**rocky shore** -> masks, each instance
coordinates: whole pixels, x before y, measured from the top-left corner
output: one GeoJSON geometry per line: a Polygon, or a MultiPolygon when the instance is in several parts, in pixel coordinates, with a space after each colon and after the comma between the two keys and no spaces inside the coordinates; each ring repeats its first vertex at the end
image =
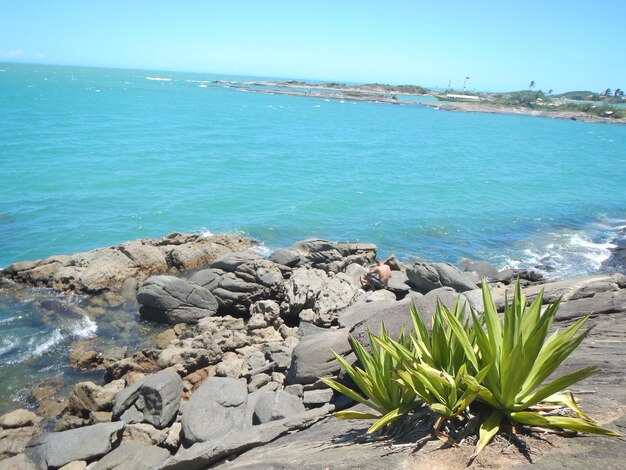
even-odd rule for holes
{"type": "MultiPolygon", "coordinates": [[[[482,262],[469,262],[461,269],[446,263],[404,263],[394,257],[386,260],[393,274],[386,290],[362,290],[358,279],[374,262],[378,247],[368,243],[338,243],[315,239],[304,240],[265,257],[253,252],[254,241],[232,236],[203,237],[175,234],[158,240],[142,240],[77,255],[11,265],[0,273],[5,280],[85,295],[137,296],[140,318],[169,326],[158,335],[154,345],[136,352],[79,351],[71,356],[74,367],[101,372],[101,380],[79,382],[55,411],[44,417],[23,408],[0,417],[0,469],[62,468],[67,469],[200,469],[217,465],[224,468],[464,468],[474,448],[469,445],[442,449],[434,442],[414,453],[409,441],[366,439],[367,423],[334,419],[329,412],[353,406],[346,398],[333,393],[318,378],[342,375],[331,349],[353,361],[348,334],[366,344],[368,327],[377,332],[382,322],[395,336],[403,324],[410,325],[409,306],[414,303],[428,323],[437,299],[451,306],[459,298],[477,310],[483,309],[478,282],[484,277],[490,281],[497,304],[501,306],[512,281],[520,276],[531,299],[543,288],[545,302],[564,299],[556,320],[560,328],[590,312],[593,331],[564,367],[567,371],[593,364],[600,365],[600,374],[582,382],[576,392],[584,399],[583,407],[604,426],[623,432],[626,425],[626,394],[624,384],[626,365],[626,277],[618,273],[550,283],[532,271],[502,271],[482,262]]],[[[564,438],[551,434],[527,439],[537,468],[619,468],[626,453],[622,440],[593,437],[564,438]]],[[[507,441],[491,444],[472,465],[476,468],[535,468],[507,441]]],[[[410,441],[420,437],[418,425],[405,438],[410,441]]]]}
{"type": "Polygon", "coordinates": [[[475,112],[497,114],[506,114],[523,115],[589,122],[622,124],[626,124],[626,119],[622,118],[601,117],[578,111],[547,109],[543,110],[539,109],[532,109],[520,106],[516,107],[499,105],[481,102],[426,102],[418,104],[447,111],[466,112],[475,112]]]}

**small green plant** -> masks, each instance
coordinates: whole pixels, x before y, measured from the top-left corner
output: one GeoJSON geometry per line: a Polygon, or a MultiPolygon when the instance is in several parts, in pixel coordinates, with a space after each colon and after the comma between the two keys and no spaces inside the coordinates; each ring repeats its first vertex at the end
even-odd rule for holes
{"type": "Polygon", "coordinates": [[[461,344],[465,347],[469,370],[478,371],[491,364],[481,384],[468,373],[462,378],[469,389],[477,393],[477,399],[492,407],[491,415],[481,424],[476,452],[480,452],[497,432],[504,416],[513,422],[595,434],[617,436],[618,434],[594,424],[590,417],[582,412],[571,394],[563,393],[564,389],[596,373],[596,367],[587,367],[551,380],[545,383],[563,361],[579,346],[590,330],[577,334],[589,316],[585,316],[563,331],[558,330],[548,337],[548,333],[560,304],[560,299],[542,311],[543,291],[541,291],[533,303],[527,307],[526,296],[522,294],[519,281],[516,285],[512,303],[505,300],[504,318],[500,319],[487,283],[483,282],[482,288],[484,308],[484,313],[481,318],[472,311],[473,325],[473,342],[457,318],[451,315],[446,315],[447,320],[461,344]],[[531,408],[542,402],[555,403],[571,409],[575,417],[544,414],[531,408]]]}
{"type": "MultiPolygon", "coordinates": [[[[400,366],[400,361],[384,348],[379,347],[372,333],[368,332],[371,348],[371,354],[353,337],[348,338],[352,348],[363,368],[351,365],[342,357],[333,351],[334,355],[365,397],[358,392],[349,388],[333,379],[321,378],[320,380],[330,387],[352,399],[367,406],[378,414],[351,411],[342,411],[334,413],[335,417],[342,419],[376,419],[375,423],[367,431],[371,433],[385,427],[419,405],[416,401],[416,396],[414,392],[397,381],[397,371],[400,366]]],[[[380,339],[384,342],[392,341],[383,323],[381,327],[380,339]]],[[[400,333],[397,344],[407,344],[404,338],[404,332],[400,333]]]]}
{"type": "Polygon", "coordinates": [[[615,432],[601,427],[579,408],[576,399],[566,388],[596,373],[596,367],[588,367],[551,379],[554,372],[588,335],[589,329],[579,333],[589,316],[584,317],[562,331],[558,330],[548,334],[560,304],[560,300],[542,310],[543,290],[529,306],[518,281],[511,304],[505,299],[504,313],[500,318],[487,283],[482,284],[484,312],[480,315],[470,309],[471,323],[458,299],[452,311],[438,301],[430,333],[416,307],[410,308],[414,329],[408,340],[401,334],[397,342],[391,338],[383,326],[379,337],[369,333],[372,355],[351,337],[352,348],[365,368],[353,367],[335,353],[338,360],[367,398],[331,379],[322,379],[328,386],[371,408],[379,414],[345,411],[334,414],[340,418],[377,419],[368,432],[373,432],[398,419],[423,402],[438,416],[433,429],[438,437],[441,424],[461,416],[468,418],[474,416],[479,424],[477,445],[472,459],[498,434],[504,420],[514,426],[528,425],[610,436],[621,436],[615,432]]]}
{"type": "MultiPolygon", "coordinates": [[[[381,348],[386,349],[404,367],[398,371],[398,382],[414,391],[417,397],[440,417],[435,424],[436,433],[443,422],[461,415],[479,393],[464,386],[462,379],[467,373],[467,361],[465,349],[450,327],[447,318],[452,316],[463,329],[466,334],[461,338],[468,340],[474,336],[465,315],[465,307],[457,300],[454,309],[450,310],[438,300],[432,320],[432,328],[430,334],[416,306],[410,308],[414,329],[410,336],[411,349],[398,342],[375,337],[373,338],[381,348]]],[[[480,383],[490,367],[488,365],[476,374],[475,379],[480,383]]]]}

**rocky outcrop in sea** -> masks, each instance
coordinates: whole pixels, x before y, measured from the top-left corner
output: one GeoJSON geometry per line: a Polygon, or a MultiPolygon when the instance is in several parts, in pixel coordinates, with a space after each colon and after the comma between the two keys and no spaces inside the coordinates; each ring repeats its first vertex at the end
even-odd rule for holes
{"type": "MultiPolygon", "coordinates": [[[[532,271],[498,271],[484,262],[466,262],[464,271],[448,263],[404,263],[393,257],[385,261],[393,271],[387,289],[363,290],[358,279],[373,265],[378,249],[370,243],[337,243],[312,238],[275,251],[267,258],[249,250],[254,242],[238,237],[221,236],[207,241],[196,236],[176,235],[163,238],[177,243],[133,242],[79,256],[11,265],[1,275],[20,282],[85,293],[130,290],[138,300],[141,319],[166,325],[152,346],[129,354],[124,348],[103,358],[104,352],[81,351],[71,357],[75,367],[101,371],[101,380],[77,382],[63,404],[48,421],[28,410],[17,410],[0,418],[0,468],[198,469],[220,464],[221,468],[393,468],[408,466],[463,468],[473,448],[463,446],[436,453],[427,448],[413,454],[392,442],[363,441],[364,423],[339,421],[329,416],[329,412],[355,405],[325,386],[318,378],[338,376],[341,367],[330,350],[355,361],[347,339],[350,334],[367,346],[367,329],[378,331],[382,322],[395,336],[405,324],[410,329],[409,305],[415,304],[428,324],[438,299],[451,306],[459,299],[478,311],[482,310],[482,299],[478,284],[483,277],[490,280],[495,301],[501,307],[512,282],[520,276],[531,299],[543,288],[546,303],[563,298],[556,323],[566,325],[591,311],[594,330],[566,368],[572,369],[593,363],[601,365],[601,374],[584,382],[583,398],[606,427],[626,427],[626,397],[622,392],[626,357],[621,346],[626,338],[626,276],[613,274],[549,283],[532,271]],[[166,262],[149,263],[136,253],[150,252],[155,258],[166,262]],[[120,258],[125,270],[110,267],[120,258]]],[[[609,467],[624,455],[614,441],[585,436],[577,445],[577,452],[588,452],[593,446],[603,445],[599,459],[609,467]]],[[[498,469],[524,465],[523,456],[507,454],[506,460],[488,448],[475,462],[498,469]]],[[[556,458],[566,466],[578,463],[572,454],[552,453],[538,441],[536,458],[556,458]]],[[[571,447],[567,440],[551,436],[548,440],[559,449],[571,447]]]]}

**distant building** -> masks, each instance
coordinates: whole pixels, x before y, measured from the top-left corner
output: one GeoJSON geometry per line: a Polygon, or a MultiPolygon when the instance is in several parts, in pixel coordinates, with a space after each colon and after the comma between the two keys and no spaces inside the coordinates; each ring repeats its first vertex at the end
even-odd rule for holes
{"type": "Polygon", "coordinates": [[[445,97],[448,98],[458,99],[462,100],[473,101],[479,101],[480,97],[479,96],[471,95],[466,95],[450,94],[446,94],[445,97]]]}

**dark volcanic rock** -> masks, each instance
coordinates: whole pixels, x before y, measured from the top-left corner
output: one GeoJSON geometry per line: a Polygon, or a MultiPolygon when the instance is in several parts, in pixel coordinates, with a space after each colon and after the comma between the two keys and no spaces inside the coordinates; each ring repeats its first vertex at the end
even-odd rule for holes
{"type": "Polygon", "coordinates": [[[218,303],[213,294],[207,289],[179,278],[172,276],[159,275],[151,277],[144,282],[138,291],[137,300],[141,305],[140,312],[143,318],[160,323],[176,324],[181,323],[195,323],[202,318],[213,315],[217,312],[218,303]]]}
{"type": "Polygon", "coordinates": [[[462,292],[475,289],[477,287],[475,283],[466,278],[460,270],[448,263],[416,263],[406,271],[411,286],[421,293],[426,293],[441,287],[450,287],[458,292],[462,292]]]}

